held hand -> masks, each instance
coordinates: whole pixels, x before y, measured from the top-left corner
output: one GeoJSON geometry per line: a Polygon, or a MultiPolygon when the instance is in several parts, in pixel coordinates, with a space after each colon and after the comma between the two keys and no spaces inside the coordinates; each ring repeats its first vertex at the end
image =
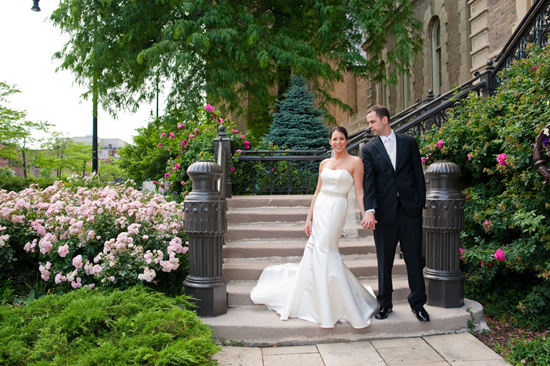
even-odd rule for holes
{"type": "Polygon", "coordinates": [[[306,220],[306,222],[304,227],[304,231],[309,237],[311,234],[312,228],[312,224],[310,220],[306,220]]]}
{"type": "Polygon", "coordinates": [[[372,211],[368,211],[363,213],[363,217],[361,222],[361,226],[366,229],[375,229],[375,224],[378,222],[375,220],[375,216],[372,211]]]}

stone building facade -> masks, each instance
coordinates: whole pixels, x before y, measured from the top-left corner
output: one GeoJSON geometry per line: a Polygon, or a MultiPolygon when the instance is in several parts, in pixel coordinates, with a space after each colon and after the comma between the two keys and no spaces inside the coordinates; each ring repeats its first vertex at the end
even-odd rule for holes
{"type": "Polygon", "coordinates": [[[529,9],[538,0],[417,0],[414,5],[416,17],[423,21],[424,44],[422,54],[419,54],[408,75],[401,75],[398,84],[390,85],[357,78],[350,74],[346,75],[344,82],[337,84],[332,94],[353,108],[353,113],[347,113],[335,108],[328,111],[335,117],[338,124],[347,128],[350,134],[363,130],[367,127],[365,115],[368,108],[375,104],[385,104],[393,115],[414,104],[418,100],[425,100],[430,89],[436,97],[471,79],[475,71],[484,71],[488,61],[500,53],[529,9]]]}

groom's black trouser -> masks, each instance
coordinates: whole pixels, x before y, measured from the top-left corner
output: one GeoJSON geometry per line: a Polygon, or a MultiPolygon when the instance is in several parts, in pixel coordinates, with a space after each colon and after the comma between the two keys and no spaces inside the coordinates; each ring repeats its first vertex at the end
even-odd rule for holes
{"type": "Polygon", "coordinates": [[[383,224],[377,223],[374,231],[374,235],[378,264],[378,293],[377,298],[381,307],[393,308],[392,295],[393,290],[392,279],[392,270],[396,253],[397,242],[400,242],[401,248],[406,265],[409,287],[411,292],[408,297],[409,306],[414,310],[418,309],[426,303],[427,299],[422,269],[422,216],[416,217],[412,217],[407,214],[399,202],[397,210],[397,217],[392,224],[383,224]]]}

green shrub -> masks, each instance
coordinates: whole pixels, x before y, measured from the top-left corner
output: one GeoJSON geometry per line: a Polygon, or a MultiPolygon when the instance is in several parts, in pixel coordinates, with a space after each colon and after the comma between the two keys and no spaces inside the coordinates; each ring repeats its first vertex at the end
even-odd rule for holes
{"type": "Polygon", "coordinates": [[[511,342],[511,352],[506,356],[507,361],[514,365],[522,366],[526,365],[541,366],[550,366],[550,340],[544,333],[527,342],[523,339],[516,339],[511,342]]]}
{"type": "Polygon", "coordinates": [[[427,164],[437,160],[449,160],[459,165],[466,203],[465,212],[465,227],[461,234],[462,258],[462,267],[466,277],[466,295],[486,304],[491,311],[509,313],[521,323],[536,330],[547,327],[550,322],[550,217],[550,186],[542,184],[543,178],[534,166],[533,155],[533,146],[536,136],[550,120],[550,48],[542,49],[532,46],[529,57],[516,62],[499,75],[503,84],[494,96],[484,98],[473,94],[450,114],[448,122],[420,139],[421,151],[427,164]]]}
{"type": "Polygon", "coordinates": [[[186,297],[170,298],[156,292],[148,291],[140,286],[123,291],[101,292],[97,290],[82,289],[60,296],[50,295],[30,303],[26,306],[0,306],[0,364],[13,366],[52,365],[210,365],[216,364],[212,357],[219,349],[212,339],[212,330],[200,321],[195,313],[187,309],[190,305],[186,297]]]}
{"type": "Polygon", "coordinates": [[[54,180],[42,178],[38,179],[33,177],[25,178],[21,177],[4,175],[0,175],[0,190],[5,189],[3,190],[18,192],[23,190],[34,184],[40,188],[46,188],[54,183],[54,180]]]}

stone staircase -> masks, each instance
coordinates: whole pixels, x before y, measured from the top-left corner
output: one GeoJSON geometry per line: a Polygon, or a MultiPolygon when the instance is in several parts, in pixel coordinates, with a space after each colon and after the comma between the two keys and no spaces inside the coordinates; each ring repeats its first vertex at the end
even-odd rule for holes
{"type": "MultiPolygon", "coordinates": [[[[280,320],[276,313],[268,310],[264,305],[254,305],[249,295],[263,269],[269,265],[300,261],[307,239],[303,227],[312,196],[308,195],[287,196],[237,196],[228,200],[228,229],[225,235],[223,272],[227,279],[228,305],[228,314],[201,319],[214,329],[215,338],[257,346],[280,345],[291,345],[418,336],[467,331],[473,327],[485,328],[481,304],[465,299],[464,307],[448,309],[426,306],[431,318],[430,323],[420,323],[411,312],[406,299],[409,292],[404,261],[396,256],[393,272],[394,296],[394,312],[386,319],[381,321],[373,318],[371,325],[358,331],[346,323],[338,324],[332,329],[323,329],[317,324],[298,319],[280,320]]],[[[358,238],[341,238],[340,251],[346,265],[362,283],[368,284],[377,292],[377,266],[374,242],[371,230],[360,229],[358,238]]]]}

